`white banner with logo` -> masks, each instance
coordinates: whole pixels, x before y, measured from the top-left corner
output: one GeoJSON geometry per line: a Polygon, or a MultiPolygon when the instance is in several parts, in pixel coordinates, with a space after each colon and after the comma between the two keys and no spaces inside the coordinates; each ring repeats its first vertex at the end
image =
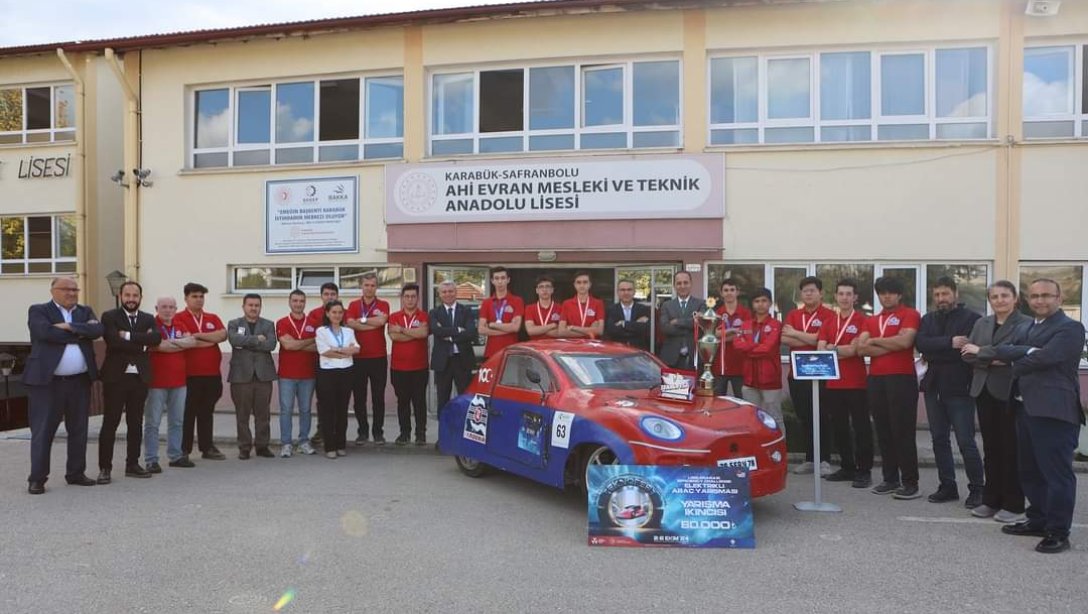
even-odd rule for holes
{"type": "Polygon", "coordinates": [[[683,218],[720,218],[724,216],[724,157],[720,154],[638,155],[512,160],[460,163],[395,164],[386,166],[386,221],[390,224],[559,220],[639,219],[650,217],[683,218]]]}
{"type": "Polygon", "coordinates": [[[358,253],[358,177],[322,177],[307,179],[277,180],[266,181],[266,197],[265,252],[269,254],[358,253]]]}

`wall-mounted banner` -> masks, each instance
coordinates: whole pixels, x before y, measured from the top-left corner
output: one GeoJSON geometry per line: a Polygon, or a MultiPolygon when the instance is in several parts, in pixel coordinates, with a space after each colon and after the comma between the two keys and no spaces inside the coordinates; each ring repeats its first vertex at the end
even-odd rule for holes
{"type": "Polygon", "coordinates": [[[358,253],[358,177],[320,177],[320,178],[266,181],[266,199],[265,250],[267,254],[358,253]]]}
{"type": "Polygon", "coordinates": [[[686,218],[721,218],[724,214],[724,157],[720,154],[646,156],[638,155],[514,160],[462,163],[395,164],[386,166],[386,221],[390,224],[556,220],[641,219],[649,217],[686,218]]]}

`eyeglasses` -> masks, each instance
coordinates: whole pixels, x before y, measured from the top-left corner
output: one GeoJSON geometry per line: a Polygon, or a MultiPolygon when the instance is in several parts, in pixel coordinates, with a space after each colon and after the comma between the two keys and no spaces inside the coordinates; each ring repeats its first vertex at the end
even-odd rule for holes
{"type": "Polygon", "coordinates": [[[1056,294],[1052,294],[1047,293],[1043,294],[1031,294],[1027,296],[1031,300],[1045,300],[1054,299],[1060,297],[1056,294]]]}

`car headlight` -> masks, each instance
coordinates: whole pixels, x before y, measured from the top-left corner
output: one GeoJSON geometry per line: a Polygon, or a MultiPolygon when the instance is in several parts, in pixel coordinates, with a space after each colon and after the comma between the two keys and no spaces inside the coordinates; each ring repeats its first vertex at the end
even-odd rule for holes
{"type": "Polygon", "coordinates": [[[757,418],[769,429],[774,430],[778,430],[779,428],[778,424],[775,418],[766,412],[760,409],[756,409],[757,418]]]}
{"type": "Polygon", "coordinates": [[[666,419],[654,416],[648,416],[641,419],[640,426],[644,432],[654,438],[669,441],[676,441],[681,440],[684,436],[684,431],[680,426],[673,422],[666,419]]]}

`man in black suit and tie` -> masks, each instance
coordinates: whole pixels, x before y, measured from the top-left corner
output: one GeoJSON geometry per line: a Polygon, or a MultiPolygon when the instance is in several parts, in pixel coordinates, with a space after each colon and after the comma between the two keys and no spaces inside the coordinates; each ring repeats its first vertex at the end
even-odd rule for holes
{"type": "Polygon", "coordinates": [[[116,431],[124,412],[127,426],[126,442],[127,446],[125,476],[149,479],[152,474],[138,464],[142,440],[144,407],[151,379],[150,362],[147,348],[161,344],[161,336],[155,325],[154,315],[139,310],[142,297],[142,287],[136,281],[127,281],[122,284],[118,295],[121,307],[105,312],[102,317],[106,347],[106,356],[101,370],[104,398],[104,416],[99,438],[99,469],[98,484],[110,484],[116,431]]]}
{"type": "Polygon", "coordinates": [[[674,287],[676,294],[673,298],[663,303],[660,310],[660,327],[663,337],[659,355],[663,362],[674,369],[693,370],[696,348],[694,338],[694,324],[693,314],[702,312],[705,308],[704,300],[691,295],[692,285],[691,275],[686,271],[678,271],[674,277],[674,287]]]}
{"type": "Polygon", "coordinates": [[[605,339],[622,343],[634,347],[648,351],[650,347],[650,322],[651,314],[649,306],[635,301],[635,287],[633,281],[626,279],[621,279],[617,285],[618,302],[609,306],[606,311],[605,322],[605,339]]]}
{"type": "Polygon", "coordinates": [[[91,384],[97,375],[92,341],[102,336],[103,327],[89,307],[77,304],[79,288],[75,279],[63,277],[51,280],[52,301],[34,305],[28,309],[28,325],[31,341],[31,352],[27,360],[22,380],[28,392],[29,420],[32,435],[31,462],[28,490],[29,494],[43,494],[50,470],[51,446],[60,422],[64,420],[67,433],[67,463],[65,479],[71,485],[92,486],[96,483],[85,475],[88,416],[91,384]]]}
{"type": "MultiPolygon", "coordinates": [[[[1018,453],[1021,484],[1030,504],[1023,522],[1003,526],[1002,531],[1008,534],[1044,537],[1034,549],[1044,553],[1057,553],[1070,548],[1069,537],[1076,496],[1076,479],[1072,465],[1080,426],[1084,420],[1079,399],[1078,367],[1085,340],[1085,326],[1061,312],[1061,289],[1056,281],[1038,278],[1028,287],[1027,298],[1035,319],[1016,331],[1009,343],[995,347],[995,359],[1012,364],[1013,383],[1011,404],[1017,414],[1018,453]]],[[[976,346],[969,346],[964,351],[977,351],[976,346]]]]}
{"type": "Polygon", "coordinates": [[[438,292],[441,304],[433,308],[428,315],[430,325],[429,332],[434,338],[431,355],[430,366],[435,375],[438,412],[449,400],[455,384],[458,394],[462,394],[471,381],[471,374],[475,361],[472,344],[477,337],[477,324],[469,308],[456,302],[457,285],[451,281],[444,281],[439,286],[438,292]]]}

